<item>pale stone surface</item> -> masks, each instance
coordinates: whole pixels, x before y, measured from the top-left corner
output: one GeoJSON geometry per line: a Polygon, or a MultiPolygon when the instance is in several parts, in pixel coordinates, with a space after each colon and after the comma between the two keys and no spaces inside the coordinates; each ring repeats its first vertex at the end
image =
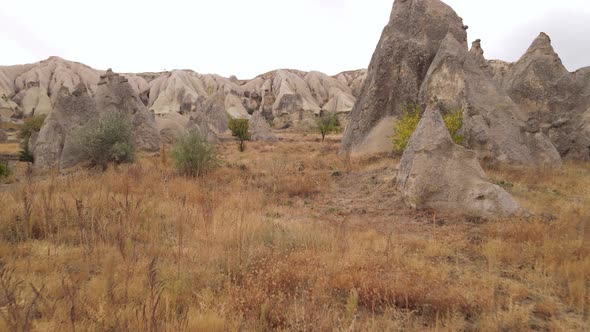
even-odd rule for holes
{"type": "Polygon", "coordinates": [[[278,138],[273,134],[271,129],[265,118],[262,115],[260,111],[256,111],[251,117],[249,121],[249,127],[250,139],[253,141],[278,142],[278,138]]]}
{"type": "Polygon", "coordinates": [[[486,218],[503,218],[512,216],[519,213],[521,209],[519,205],[508,193],[498,186],[490,183],[477,159],[476,153],[454,144],[437,107],[431,105],[427,109],[411,138],[401,160],[397,178],[397,185],[405,202],[413,208],[422,209],[426,208],[486,218]]]}

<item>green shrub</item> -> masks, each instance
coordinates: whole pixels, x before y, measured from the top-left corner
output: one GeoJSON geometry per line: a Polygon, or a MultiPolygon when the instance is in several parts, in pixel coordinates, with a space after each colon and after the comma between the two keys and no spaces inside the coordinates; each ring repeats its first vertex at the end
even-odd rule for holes
{"type": "Polygon", "coordinates": [[[317,128],[320,133],[322,137],[322,142],[324,142],[326,135],[340,130],[340,124],[336,113],[330,113],[326,112],[316,119],[317,128]]]}
{"type": "Polygon", "coordinates": [[[0,178],[4,178],[10,176],[11,172],[10,168],[7,166],[9,165],[3,162],[0,162],[0,178]]]}
{"type": "Polygon", "coordinates": [[[463,126],[463,110],[460,108],[454,111],[449,112],[442,117],[448,130],[455,144],[460,144],[464,141],[464,136],[460,134],[460,131],[463,126]]]}
{"type": "Polygon", "coordinates": [[[207,142],[205,138],[194,132],[191,132],[179,138],[177,142],[172,147],[170,155],[178,172],[185,175],[192,176],[200,176],[219,166],[220,161],[217,149],[211,144],[207,142]]]}
{"type": "Polygon", "coordinates": [[[21,149],[19,152],[19,161],[26,162],[34,162],[34,158],[29,148],[29,141],[32,134],[40,131],[46,117],[44,114],[39,116],[35,116],[25,119],[24,124],[20,127],[18,135],[19,139],[21,139],[21,149]]]}
{"type": "Polygon", "coordinates": [[[245,149],[245,141],[250,139],[249,130],[249,119],[241,119],[230,117],[228,126],[233,136],[237,138],[239,142],[239,149],[242,153],[245,149]]]}
{"type": "Polygon", "coordinates": [[[421,110],[419,106],[411,104],[403,108],[403,112],[401,117],[394,123],[394,135],[391,139],[393,145],[394,151],[399,152],[403,152],[407,145],[412,134],[416,128],[420,120],[421,116],[421,110]]]}
{"type": "Polygon", "coordinates": [[[97,121],[90,121],[77,132],[74,136],[75,138],[74,149],[81,159],[88,161],[90,167],[100,166],[105,170],[110,162],[118,164],[126,163],[130,163],[134,161],[134,149],[131,120],[125,115],[120,113],[113,112],[102,115],[97,121]]]}
{"type": "MultiPolygon", "coordinates": [[[[399,120],[396,121],[394,125],[394,135],[391,139],[393,144],[394,151],[399,152],[403,152],[408,144],[410,138],[417,126],[421,118],[421,110],[419,106],[413,105],[412,104],[403,109],[403,113],[399,120]]],[[[448,130],[455,144],[461,144],[465,137],[459,132],[463,126],[463,110],[461,108],[443,115],[443,119],[448,130]]]]}

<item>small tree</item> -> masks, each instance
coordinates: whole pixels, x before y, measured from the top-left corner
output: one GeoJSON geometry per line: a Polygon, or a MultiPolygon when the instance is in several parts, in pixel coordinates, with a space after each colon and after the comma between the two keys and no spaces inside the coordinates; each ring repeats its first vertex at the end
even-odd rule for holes
{"type": "Polygon", "coordinates": [[[210,171],[219,166],[220,160],[218,150],[204,138],[196,132],[189,132],[178,139],[171,149],[170,155],[178,172],[185,175],[192,176],[200,176],[210,171]]]}
{"type": "Polygon", "coordinates": [[[322,137],[322,142],[324,142],[326,135],[339,130],[340,128],[340,124],[336,113],[328,113],[326,112],[316,119],[316,124],[319,131],[322,137]]]}
{"type": "Polygon", "coordinates": [[[397,152],[403,152],[407,145],[412,134],[416,128],[420,120],[421,116],[421,110],[419,106],[411,104],[403,108],[402,115],[394,124],[394,134],[391,138],[394,150],[397,152]]]}
{"type": "Polygon", "coordinates": [[[231,131],[233,136],[237,138],[239,142],[239,149],[242,153],[245,149],[245,141],[250,140],[249,129],[249,119],[241,119],[230,117],[228,126],[231,131]]]}
{"type": "Polygon", "coordinates": [[[40,116],[35,116],[25,119],[23,124],[19,130],[18,137],[21,141],[21,149],[19,152],[19,160],[25,162],[33,162],[34,160],[33,156],[29,150],[29,141],[32,134],[40,131],[46,117],[45,115],[38,115],[40,116]]]}
{"type": "Polygon", "coordinates": [[[134,148],[132,130],[132,125],[130,119],[124,114],[116,112],[112,112],[103,115],[96,121],[91,121],[80,129],[75,135],[75,140],[74,149],[81,159],[88,161],[91,167],[100,166],[105,171],[110,162],[118,164],[134,162],[134,148]]]}

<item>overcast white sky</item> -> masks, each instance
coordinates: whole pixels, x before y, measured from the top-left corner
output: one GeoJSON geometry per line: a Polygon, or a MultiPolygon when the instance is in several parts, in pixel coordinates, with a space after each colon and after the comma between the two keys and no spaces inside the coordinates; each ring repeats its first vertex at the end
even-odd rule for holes
{"type": "MultiPolygon", "coordinates": [[[[341,71],[367,67],[384,26],[388,20],[393,0],[305,0],[291,1],[269,0],[195,0],[191,1],[173,0],[102,0],[98,1],[64,0],[3,0],[0,9],[0,66],[34,62],[56,55],[100,69],[112,68],[120,72],[160,71],[166,69],[191,69],[203,73],[216,73],[226,76],[234,74],[241,78],[248,78],[276,68],[294,68],[304,70],[319,70],[333,75],[341,71]]],[[[520,57],[541,30],[552,36],[553,45],[570,71],[590,64],[590,0],[447,0],[469,26],[469,39],[482,38],[486,57],[514,61],[520,57]]]]}

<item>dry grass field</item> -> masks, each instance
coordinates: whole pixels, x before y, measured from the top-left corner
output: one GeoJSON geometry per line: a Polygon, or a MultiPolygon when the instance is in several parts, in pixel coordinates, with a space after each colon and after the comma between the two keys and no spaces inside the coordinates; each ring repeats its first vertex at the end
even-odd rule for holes
{"type": "Polygon", "coordinates": [[[590,165],[568,163],[562,170],[538,170],[492,167],[487,174],[536,215],[528,219],[488,221],[407,209],[400,201],[393,186],[398,158],[387,156],[348,160],[337,157],[339,137],[330,137],[322,145],[317,136],[285,135],[278,145],[249,142],[245,153],[239,153],[234,142],[226,142],[221,148],[224,166],[203,178],[188,178],[176,175],[167,156],[142,157],[136,164],[112,168],[103,173],[84,170],[64,175],[35,174],[27,178],[23,164],[0,188],[0,330],[71,331],[328,331],[335,330],[358,331],[413,330],[448,331],[582,331],[590,329],[590,165]]]}

